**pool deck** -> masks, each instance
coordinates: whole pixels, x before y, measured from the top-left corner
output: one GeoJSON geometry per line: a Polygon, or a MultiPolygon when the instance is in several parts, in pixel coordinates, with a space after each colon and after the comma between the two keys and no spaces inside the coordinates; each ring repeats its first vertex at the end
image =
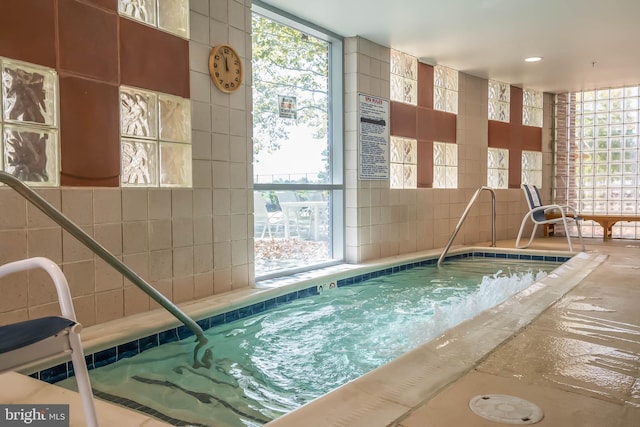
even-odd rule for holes
{"type": "MultiPolygon", "coordinates": [[[[640,425],[640,263],[640,241],[586,239],[587,253],[573,264],[575,283],[555,283],[551,276],[539,285],[461,325],[433,341],[303,407],[268,424],[272,427],[327,426],[465,427],[506,425],[480,418],[469,409],[469,400],[475,396],[489,394],[507,394],[538,404],[545,416],[536,426],[619,427],[640,425]]],[[[16,373],[0,374],[0,403],[71,403],[71,426],[84,426],[84,420],[78,394],[16,373]]],[[[106,402],[96,400],[100,425],[139,426],[160,426],[164,423],[106,402]]],[[[560,237],[534,239],[532,250],[566,250],[566,240],[560,237]]],[[[87,328],[82,341],[89,344],[107,331],[102,327],[87,328]]],[[[218,297],[222,304],[233,305],[240,293],[218,297]]],[[[513,248],[514,241],[497,242],[499,247],[513,248]]],[[[201,310],[196,302],[188,312],[201,310]]],[[[151,315],[150,325],[156,322],[151,315]]]]}

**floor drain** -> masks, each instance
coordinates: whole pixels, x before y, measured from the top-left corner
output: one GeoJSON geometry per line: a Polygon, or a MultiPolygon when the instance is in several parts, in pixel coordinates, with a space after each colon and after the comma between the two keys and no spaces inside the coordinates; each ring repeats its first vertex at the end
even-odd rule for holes
{"type": "Polygon", "coordinates": [[[504,424],[521,425],[533,424],[539,422],[544,417],[542,409],[531,402],[514,396],[502,395],[480,395],[472,398],[469,403],[470,409],[476,414],[486,419],[504,424]]]}

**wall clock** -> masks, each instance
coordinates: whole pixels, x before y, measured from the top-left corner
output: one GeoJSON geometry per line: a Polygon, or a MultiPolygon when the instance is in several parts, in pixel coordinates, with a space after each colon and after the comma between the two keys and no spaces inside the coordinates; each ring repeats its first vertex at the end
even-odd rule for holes
{"type": "Polygon", "coordinates": [[[213,82],[222,92],[230,93],[239,89],[243,79],[243,71],[242,60],[235,50],[230,46],[225,44],[221,44],[214,47],[211,52],[209,59],[209,70],[213,82]]]}

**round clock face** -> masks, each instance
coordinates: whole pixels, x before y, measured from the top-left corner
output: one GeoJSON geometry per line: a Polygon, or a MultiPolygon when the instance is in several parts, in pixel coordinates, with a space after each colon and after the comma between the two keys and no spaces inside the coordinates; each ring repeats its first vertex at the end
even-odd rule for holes
{"type": "Polygon", "coordinates": [[[209,70],[213,83],[221,90],[228,93],[236,91],[240,86],[242,82],[243,72],[241,59],[235,50],[230,45],[217,45],[212,50],[209,59],[209,70]]]}

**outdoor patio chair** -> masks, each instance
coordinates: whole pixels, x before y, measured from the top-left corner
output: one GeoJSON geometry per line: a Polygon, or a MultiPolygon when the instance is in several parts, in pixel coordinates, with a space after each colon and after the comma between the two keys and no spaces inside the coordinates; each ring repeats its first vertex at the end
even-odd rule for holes
{"type": "Polygon", "coordinates": [[[569,250],[573,252],[573,248],[568,226],[569,221],[574,221],[576,225],[579,238],[583,252],[585,248],[581,232],[580,222],[582,219],[578,216],[576,210],[569,206],[563,206],[555,204],[543,205],[538,188],[534,185],[530,185],[522,184],[521,187],[524,193],[529,209],[523,218],[515,245],[519,249],[528,248],[531,244],[535,236],[538,225],[562,223],[564,227],[569,247],[569,250]],[[520,242],[526,222],[530,218],[534,225],[529,242],[524,246],[520,246],[520,242]],[[549,218],[544,214],[553,212],[558,213],[560,217],[549,218]]]}
{"type": "Polygon", "coordinates": [[[0,373],[8,371],[27,371],[36,368],[59,363],[70,354],[85,416],[85,425],[93,427],[98,425],[90,382],[84,354],[79,334],[81,326],[76,320],[70,292],[66,278],[58,266],[48,258],[36,257],[0,265],[0,278],[10,274],[37,268],[44,269],[50,276],[56,289],[62,315],[37,318],[11,324],[0,326],[0,373]]]}

